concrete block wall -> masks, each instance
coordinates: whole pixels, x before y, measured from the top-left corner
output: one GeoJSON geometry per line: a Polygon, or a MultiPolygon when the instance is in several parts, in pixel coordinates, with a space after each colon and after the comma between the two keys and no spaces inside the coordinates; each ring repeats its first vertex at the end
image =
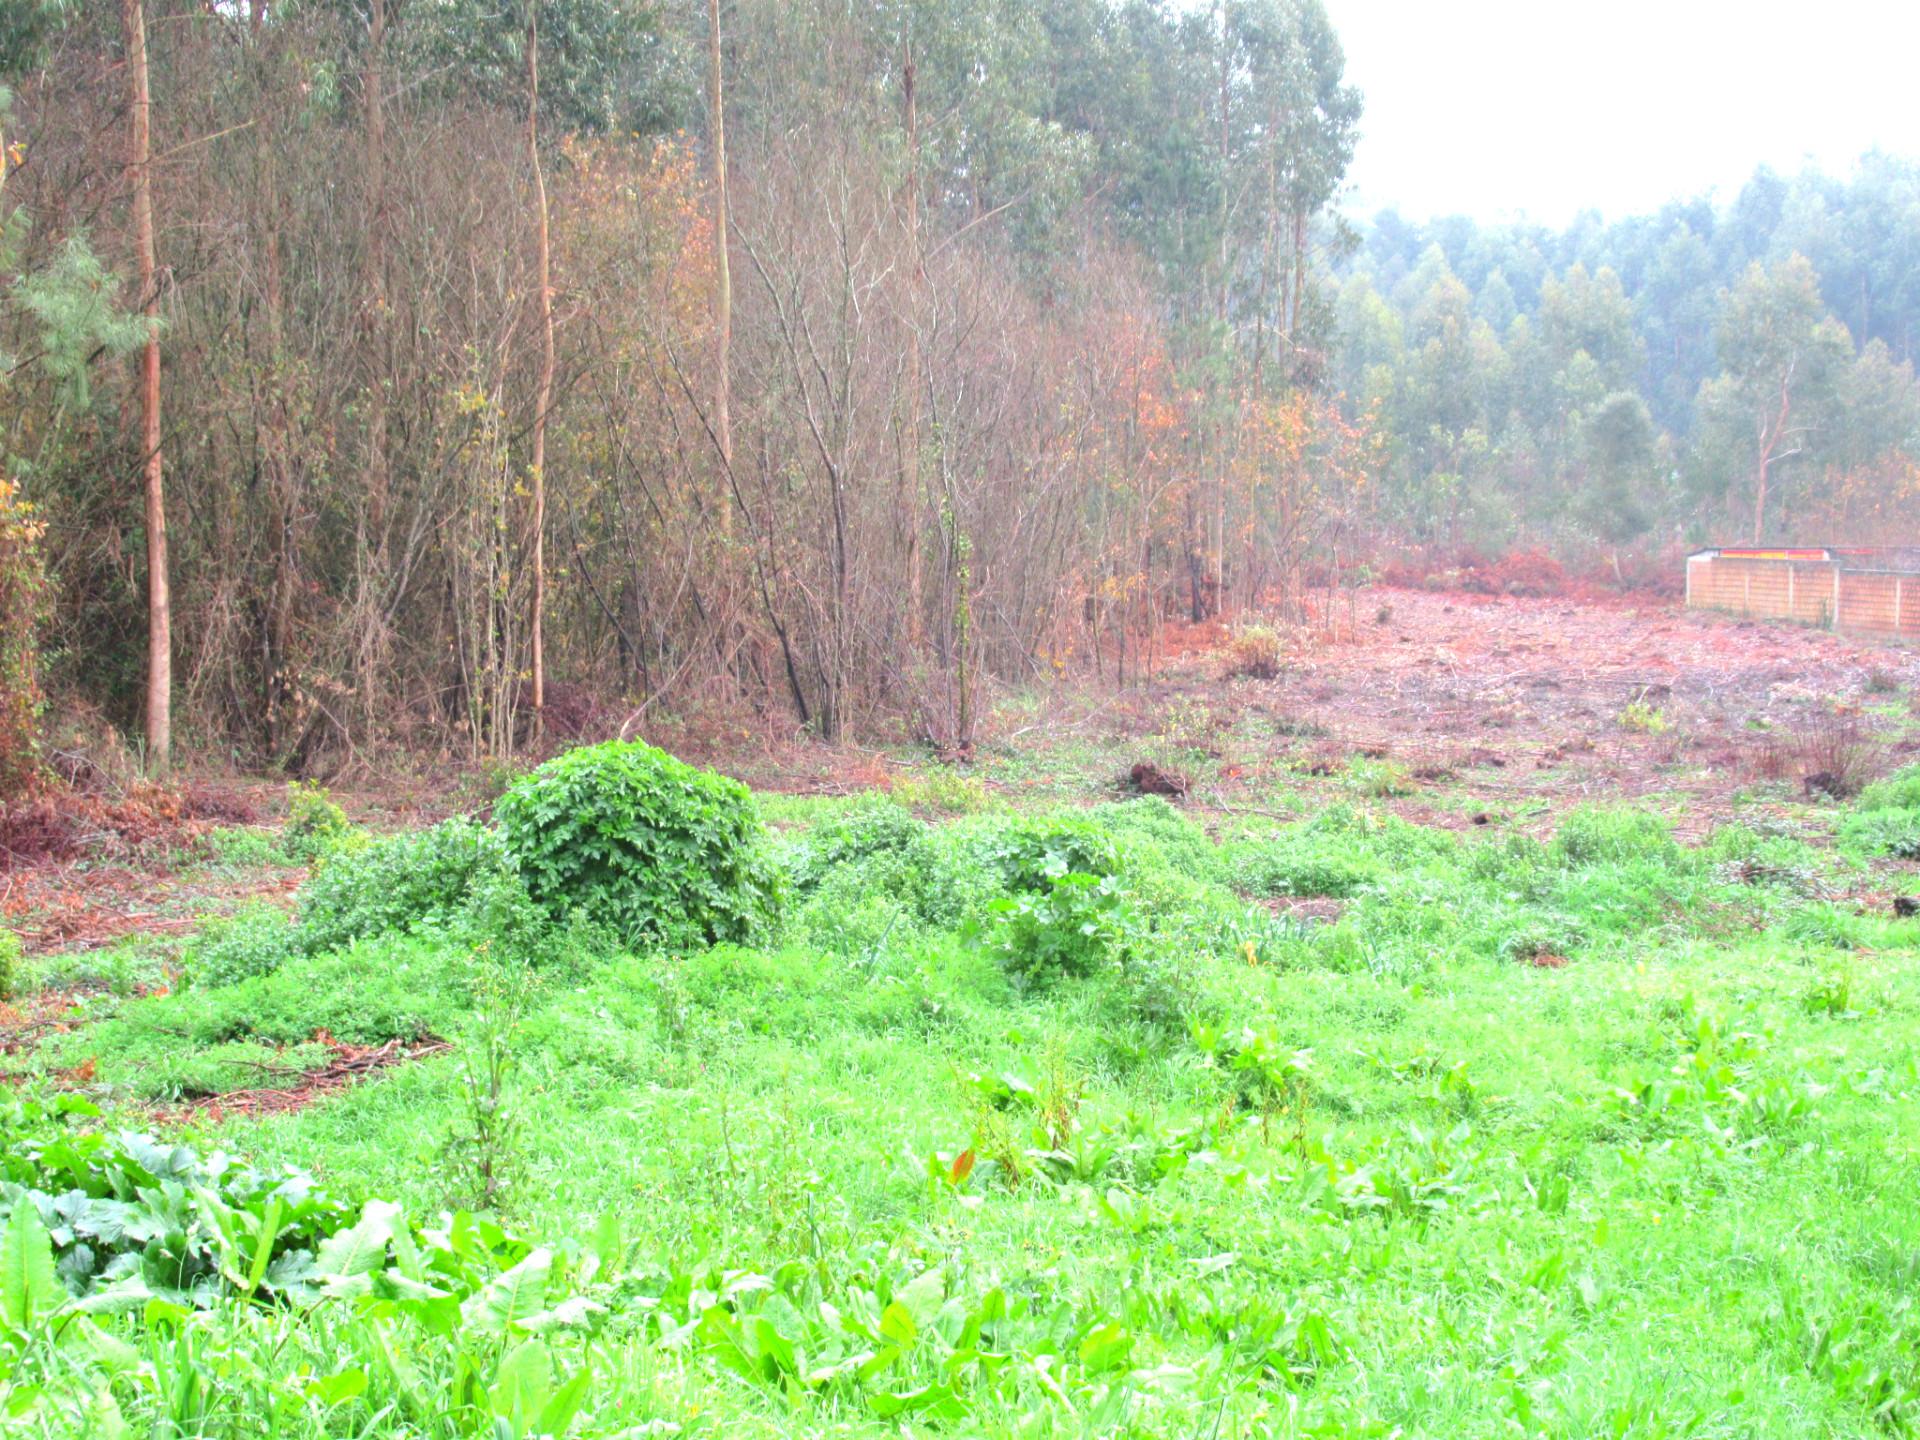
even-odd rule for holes
{"type": "Polygon", "coordinates": [[[1920,573],[1850,567],[1842,561],[1798,558],[1761,558],[1705,552],[1687,560],[1687,602],[1690,607],[1719,610],[1752,618],[1779,619],[1858,634],[1920,640],[1920,573]]]}

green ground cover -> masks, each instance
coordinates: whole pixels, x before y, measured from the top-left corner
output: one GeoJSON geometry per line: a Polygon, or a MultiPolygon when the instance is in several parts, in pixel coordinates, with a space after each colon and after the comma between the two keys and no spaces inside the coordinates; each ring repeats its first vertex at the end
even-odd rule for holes
{"type": "Polygon", "coordinates": [[[1589,807],[1562,816],[1552,839],[1420,829],[1353,800],[1295,822],[1226,817],[1209,832],[1161,800],[1021,814],[944,786],[933,823],[888,798],[777,802],[763,832],[744,793],[664,770],[685,804],[600,803],[572,761],[561,794],[535,777],[492,831],[463,822],[381,842],[338,833],[293,916],[246,911],[190,941],[172,994],[121,1001],[21,1058],[0,1167],[0,1414],[19,1435],[400,1436],[886,1435],[1095,1436],[1874,1436],[1920,1424],[1920,923],[1846,897],[1920,888],[1902,847],[1920,819],[1920,772],[1872,788],[1841,816],[1833,845],[1732,826],[1689,848],[1649,815],[1589,807]],[[454,1048],[290,1113],[192,1124],[158,1144],[122,1136],[147,1110],[297,1077],[329,1049],[433,1037],[454,1048]],[[96,1087],[87,1104],[49,1098],[87,1061],[96,1087]],[[1286,914],[1299,897],[1338,902],[1309,923],[1286,914]],[[667,849],[634,864],[634,825],[667,849]]]}

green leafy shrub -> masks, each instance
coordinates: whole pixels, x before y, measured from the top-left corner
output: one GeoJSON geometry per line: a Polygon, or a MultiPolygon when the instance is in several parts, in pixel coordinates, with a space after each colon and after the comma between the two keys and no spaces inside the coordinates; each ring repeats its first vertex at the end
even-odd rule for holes
{"type": "Polygon", "coordinates": [[[935,888],[932,831],[890,798],[866,795],[817,824],[812,830],[785,845],[782,857],[795,906],[792,918],[795,933],[833,953],[846,956],[875,954],[885,938],[904,940],[939,916],[953,913],[957,896],[949,887],[935,888]]]}
{"type": "Polygon", "coordinates": [[[1788,938],[1800,944],[1843,950],[1854,950],[1868,948],[1861,917],[1845,911],[1830,903],[1823,902],[1806,906],[1793,912],[1788,918],[1783,928],[1788,938]]]}
{"type": "Polygon", "coordinates": [[[1344,788],[1370,798],[1380,799],[1403,797],[1413,794],[1416,788],[1406,767],[1392,761],[1359,757],[1349,763],[1341,779],[1344,788]]]}
{"type": "Polygon", "coordinates": [[[890,797],[900,805],[913,810],[945,815],[965,815],[981,813],[993,805],[992,797],[980,780],[948,767],[937,767],[918,772],[904,772],[893,777],[890,786],[890,797]]]}
{"type": "Polygon", "coordinates": [[[976,932],[1011,974],[1041,985],[1062,977],[1086,977],[1125,956],[1140,925],[1126,890],[1117,876],[1065,871],[1049,876],[1044,891],[1025,890],[990,902],[991,923],[976,932]]]}
{"type": "Polygon", "coordinates": [[[1219,850],[1209,840],[1202,828],[1162,796],[1144,796],[1095,806],[1087,812],[1087,819],[1135,850],[1144,849],[1181,875],[1196,879],[1222,879],[1225,870],[1219,850]]]}
{"type": "Polygon", "coordinates": [[[534,901],[558,918],[577,908],[628,938],[674,944],[747,940],[770,919],[778,904],[778,883],[751,793],[737,781],[695,768],[656,748],[638,742],[610,742],[576,749],[546,763],[514,785],[494,808],[506,845],[534,901]]]}
{"type": "Polygon", "coordinates": [[[355,1211],[302,1172],[275,1173],[203,1159],[192,1150],[138,1132],[84,1132],[66,1128],[67,1117],[92,1118],[100,1113],[88,1103],[63,1096],[51,1104],[15,1101],[0,1118],[0,1219],[16,1225],[23,1206],[35,1213],[66,1291],[80,1297],[99,1290],[123,1290],[137,1303],[151,1294],[183,1303],[204,1303],[250,1280],[256,1293],[312,1298],[318,1294],[317,1249],[326,1238],[350,1224],[355,1211]]]}
{"type": "Polygon", "coordinates": [[[1259,680],[1273,680],[1283,672],[1286,659],[1286,642],[1279,630],[1268,624],[1250,623],[1238,628],[1227,644],[1225,673],[1230,678],[1245,678],[1259,680]]]}
{"type": "Polygon", "coordinates": [[[356,832],[342,809],[331,797],[327,789],[316,782],[296,781],[288,786],[288,817],[284,829],[285,849],[295,858],[308,861],[322,860],[349,842],[356,832]]]}
{"type": "Polygon", "coordinates": [[[183,954],[182,969],[189,983],[198,986],[221,986],[273,972],[297,952],[293,927],[287,914],[269,904],[257,903],[239,910],[233,916],[208,923],[183,954]]]}
{"type": "Polygon", "coordinates": [[[1498,953],[1504,960],[1546,968],[1552,968],[1572,956],[1585,944],[1586,938],[1578,920],[1570,916],[1551,913],[1524,912],[1501,939],[1498,946],[1498,953]]]}
{"type": "Polygon", "coordinates": [[[0,927],[0,1002],[11,998],[21,955],[21,944],[18,937],[10,930],[0,927]]]}
{"type": "Polygon", "coordinates": [[[797,892],[811,892],[839,868],[865,865],[876,860],[912,857],[924,850],[929,828],[893,799],[870,794],[819,823],[788,847],[786,855],[789,882],[797,892]]]}
{"type": "Polygon", "coordinates": [[[50,1068],[70,1067],[94,1056],[115,1056],[109,1078],[143,1097],[170,1099],[262,1084],[261,1060],[284,1073],[330,1058],[319,1046],[307,1051],[317,1031],[351,1045],[455,1035],[473,1014],[476,968],[471,949],[434,937],[378,935],[321,955],[294,955],[272,972],[218,986],[194,986],[131,1000],[88,1030],[56,1037],[44,1052],[50,1068]]]}
{"type": "Polygon", "coordinates": [[[1664,734],[1670,727],[1670,722],[1663,710],[1643,700],[1638,699],[1629,703],[1618,715],[1617,722],[1622,729],[1652,735],[1664,734]]]}
{"type": "Polygon", "coordinates": [[[1247,895],[1350,897],[1386,878],[1400,845],[1397,833],[1346,805],[1336,805],[1303,823],[1284,827],[1261,839],[1245,841],[1234,848],[1232,871],[1234,887],[1247,895]]]}
{"type": "Polygon", "coordinates": [[[1568,814],[1552,842],[1551,853],[1558,862],[1569,867],[1648,860],[1665,865],[1677,864],[1682,856],[1666,819],[1640,811],[1581,805],[1568,814]]]}
{"type": "Polygon", "coordinates": [[[1920,810],[1920,764],[1903,768],[1892,775],[1865,787],[1854,803],[1854,810],[1861,812],[1896,810],[1920,810]]]}
{"type": "Polygon", "coordinates": [[[1072,818],[1042,817],[1018,819],[975,832],[977,839],[976,854],[1009,894],[1048,894],[1058,876],[1081,873],[1102,879],[1119,875],[1124,865],[1120,847],[1109,833],[1093,821],[1072,818]]]}
{"type": "Polygon", "coordinates": [[[451,926],[481,897],[493,906],[510,899],[520,884],[500,834],[459,817],[432,828],[381,839],[353,852],[335,854],[301,893],[298,944],[308,954],[331,949],[365,936],[432,925],[451,926]]]}
{"type": "Polygon", "coordinates": [[[1848,815],[1841,823],[1836,835],[1842,847],[1856,855],[1879,856],[1920,861],[1920,807],[1910,808],[1878,808],[1848,815]]]}
{"type": "Polygon", "coordinates": [[[209,831],[198,839],[195,851],[212,864],[239,867],[275,865],[282,866],[301,862],[305,857],[295,854],[290,840],[283,834],[246,826],[222,826],[209,831]]]}

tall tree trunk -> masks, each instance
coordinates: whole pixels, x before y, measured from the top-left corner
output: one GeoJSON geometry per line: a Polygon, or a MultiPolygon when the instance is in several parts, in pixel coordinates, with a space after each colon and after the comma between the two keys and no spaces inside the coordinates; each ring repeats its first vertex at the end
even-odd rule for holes
{"type": "Polygon", "coordinates": [[[133,191],[134,227],[142,314],[146,317],[146,336],[141,356],[139,391],[148,577],[148,669],[145,702],[145,737],[148,765],[153,774],[165,775],[170,763],[171,646],[168,553],[161,449],[159,303],[151,190],[150,97],[143,0],[123,0],[131,137],[128,162],[133,191]]]}
{"type": "Polygon", "coordinates": [[[276,156],[273,142],[271,101],[274,91],[265,50],[266,0],[250,0],[250,42],[257,90],[252,113],[259,176],[268,360],[266,392],[261,398],[261,455],[273,508],[274,576],[267,603],[263,684],[264,720],[262,731],[269,754],[280,754],[288,740],[292,694],[290,663],[293,611],[298,584],[294,535],[298,511],[290,443],[284,332],[285,292],[276,156]]]}
{"type": "Polygon", "coordinates": [[[389,326],[386,265],[386,163],[383,66],[387,16],[386,0],[370,0],[368,45],[363,70],[366,190],[366,235],[363,320],[369,357],[365,393],[369,409],[364,497],[360,506],[356,540],[356,610],[359,629],[354,668],[362,715],[370,727],[377,711],[377,691],[384,646],[380,633],[385,549],[386,510],[389,490],[387,386],[392,374],[387,345],[389,326]]]}
{"type": "MultiPolygon", "coordinates": [[[[709,81],[711,182],[714,240],[713,318],[714,322],[714,433],[724,463],[730,467],[733,454],[730,415],[730,356],[732,325],[732,304],[729,253],[729,212],[720,13],[720,0],[709,0],[709,81]]],[[[732,507],[729,501],[720,506],[724,527],[730,530],[732,507]]]]}
{"type": "Polygon", "coordinates": [[[1795,366],[1791,363],[1781,378],[1778,410],[1770,421],[1763,415],[1758,425],[1757,446],[1757,466],[1752,543],[1757,546],[1763,542],[1770,470],[1788,430],[1791,418],[1791,384],[1795,366]]]}
{"type": "Polygon", "coordinates": [[[909,285],[906,431],[902,444],[901,522],[905,530],[907,586],[907,635],[909,646],[917,650],[924,639],[922,608],[920,435],[921,425],[922,352],[919,328],[923,265],[920,242],[919,192],[920,188],[916,72],[910,45],[904,55],[903,86],[909,157],[906,200],[909,285]]]}
{"type": "MultiPolygon", "coordinates": [[[[1230,362],[1233,357],[1231,318],[1231,285],[1232,255],[1231,232],[1231,31],[1226,3],[1218,4],[1220,31],[1219,73],[1220,127],[1219,265],[1218,316],[1222,344],[1227,346],[1230,362]]],[[[1216,610],[1224,603],[1226,592],[1226,502],[1229,437],[1239,432],[1242,402],[1238,374],[1230,374],[1227,382],[1232,391],[1232,416],[1222,405],[1214,423],[1219,427],[1215,437],[1213,515],[1202,518],[1203,540],[1215,587],[1216,610]]],[[[1196,587],[1195,609],[1200,608],[1196,587]]]]}
{"type": "Polygon", "coordinates": [[[532,431],[531,483],[532,493],[531,541],[532,589],[530,633],[531,681],[535,739],[540,739],[544,732],[545,666],[543,626],[546,582],[544,551],[546,492],[544,469],[546,431],[556,365],[550,270],[550,233],[548,203],[538,145],[538,0],[529,0],[527,58],[528,114],[527,140],[537,208],[537,280],[539,313],[542,335],[542,361],[532,431]]]}

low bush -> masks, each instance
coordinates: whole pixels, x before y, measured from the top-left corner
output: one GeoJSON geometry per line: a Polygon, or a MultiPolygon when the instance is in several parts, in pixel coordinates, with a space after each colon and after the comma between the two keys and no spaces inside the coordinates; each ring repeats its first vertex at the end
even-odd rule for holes
{"type": "Polygon", "coordinates": [[[105,1133],[74,1130],[69,1123],[99,1116],[93,1105],[59,1096],[51,1104],[29,1100],[11,1101],[0,1115],[0,1219],[17,1226],[22,1208],[33,1211],[64,1292],[81,1297],[101,1290],[126,1292],[130,1307],[155,1296],[203,1306],[249,1282],[254,1293],[311,1299],[319,1292],[314,1253],[322,1241],[351,1222],[354,1210],[303,1173],[271,1173],[232,1164],[222,1155],[205,1162],[193,1150],[133,1131],[105,1133]],[[251,1240],[241,1259],[233,1254],[242,1236],[251,1240]]]}
{"type": "Polygon", "coordinates": [[[295,853],[295,843],[284,834],[246,826],[220,826],[200,836],[194,847],[195,855],[210,864],[235,867],[284,866],[303,863],[309,857],[295,853]]]}
{"type": "Polygon", "coordinates": [[[1663,865],[1680,865],[1683,853],[1673,838],[1671,824],[1660,817],[1638,811],[1581,805],[1567,815],[1554,838],[1549,851],[1557,862],[1568,867],[1647,860],[1663,865]]]}
{"type": "Polygon", "coordinates": [[[1252,623],[1239,628],[1229,640],[1226,649],[1226,673],[1228,677],[1261,680],[1273,680],[1281,674],[1285,663],[1286,645],[1282,634],[1275,628],[1267,624],[1252,623]]]}
{"type": "Polygon", "coordinates": [[[1088,976],[1125,957],[1141,927],[1128,892],[1117,875],[1098,876],[1075,870],[1049,876],[1044,890],[1027,890],[1000,898],[989,904],[990,922],[976,932],[1010,974],[1032,983],[1045,984],[1061,978],[1088,976]]]}
{"type": "Polygon", "coordinates": [[[309,954],[331,949],[362,937],[429,926],[455,927],[477,902],[510,907],[520,884],[501,836],[489,829],[458,817],[423,831],[405,833],[375,841],[356,851],[334,854],[302,892],[299,909],[298,946],[309,954]]]}
{"type": "Polygon", "coordinates": [[[993,799],[980,780],[949,767],[935,767],[919,772],[903,772],[892,777],[890,793],[894,802],[913,810],[944,815],[978,814],[992,807],[993,799]]]}
{"type": "Polygon", "coordinates": [[[289,857],[306,862],[322,862],[338,850],[351,847],[362,834],[348,819],[344,811],[332,798],[328,790],[316,782],[298,781],[288,785],[288,817],[283,830],[283,846],[289,857]]]}
{"type": "Polygon", "coordinates": [[[892,868],[911,871],[911,859],[923,852],[929,827],[892,799],[870,794],[862,797],[843,810],[817,823],[785,851],[789,883],[797,893],[809,893],[839,867],[862,866],[883,857],[908,862],[892,868]]]}
{"type": "Polygon", "coordinates": [[[1623,730],[1652,735],[1664,734],[1670,727],[1670,722],[1662,709],[1644,700],[1633,700],[1626,705],[1617,718],[1617,722],[1623,730]]]}
{"type": "Polygon", "coordinates": [[[1849,815],[1840,824],[1837,837],[1842,848],[1857,855],[1920,861],[1920,807],[1873,809],[1849,815]]]}
{"type": "Polygon", "coordinates": [[[271,972],[219,986],[199,986],[133,999],[94,1026],[57,1037],[44,1054],[50,1070],[67,1068],[99,1055],[117,1057],[107,1079],[144,1097],[170,1099],[260,1084],[262,1073],[298,1070],[307,1058],[324,1059],[324,1051],[311,1043],[320,1032],[343,1044],[365,1045],[454,1035],[473,1012],[476,969],[469,950],[433,937],[381,936],[320,955],[295,955],[271,972]]]}
{"type": "Polygon", "coordinates": [[[1860,793],[1854,805],[1855,811],[1920,810],[1920,765],[1913,765],[1902,769],[1884,779],[1868,785],[1860,793]]]}
{"type": "Polygon", "coordinates": [[[557,919],[576,909],[628,939],[670,945],[746,941],[765,926],[777,909],[780,891],[751,793],[737,781],[693,767],[643,742],[610,742],[567,752],[518,781],[494,807],[505,845],[533,900],[557,919]]]}
{"type": "Polygon", "coordinates": [[[1225,869],[1219,849],[1210,841],[1201,827],[1162,796],[1148,796],[1095,806],[1087,812],[1087,819],[1132,849],[1143,850],[1179,874],[1195,879],[1217,880],[1224,877],[1225,869]]]}
{"type": "Polygon", "coordinates": [[[1347,804],[1332,806],[1310,820],[1275,831],[1264,838],[1245,840],[1233,848],[1232,869],[1234,886],[1245,894],[1265,897],[1284,896],[1348,898],[1385,878],[1392,868],[1425,857],[1431,841],[1414,841],[1419,832],[1393,819],[1379,820],[1347,804]]]}
{"type": "Polygon", "coordinates": [[[184,951],[181,970],[188,983],[197,986],[221,986],[274,972],[297,952],[294,928],[287,914],[267,903],[255,903],[236,912],[233,916],[208,923],[184,951]]]}
{"type": "Polygon", "coordinates": [[[1885,741],[1857,715],[1822,711],[1798,738],[1800,764],[1805,790],[1810,794],[1823,794],[1839,801],[1857,797],[1886,768],[1888,753],[1885,741]]]}
{"type": "Polygon", "coordinates": [[[1310,897],[1349,898],[1384,878],[1385,869],[1374,857],[1336,851],[1285,835],[1268,842],[1247,844],[1239,848],[1234,869],[1234,886],[1245,894],[1261,897],[1310,897]]]}
{"type": "Polygon", "coordinates": [[[11,998],[21,957],[21,944],[18,938],[11,930],[0,928],[0,1002],[11,998]]]}

